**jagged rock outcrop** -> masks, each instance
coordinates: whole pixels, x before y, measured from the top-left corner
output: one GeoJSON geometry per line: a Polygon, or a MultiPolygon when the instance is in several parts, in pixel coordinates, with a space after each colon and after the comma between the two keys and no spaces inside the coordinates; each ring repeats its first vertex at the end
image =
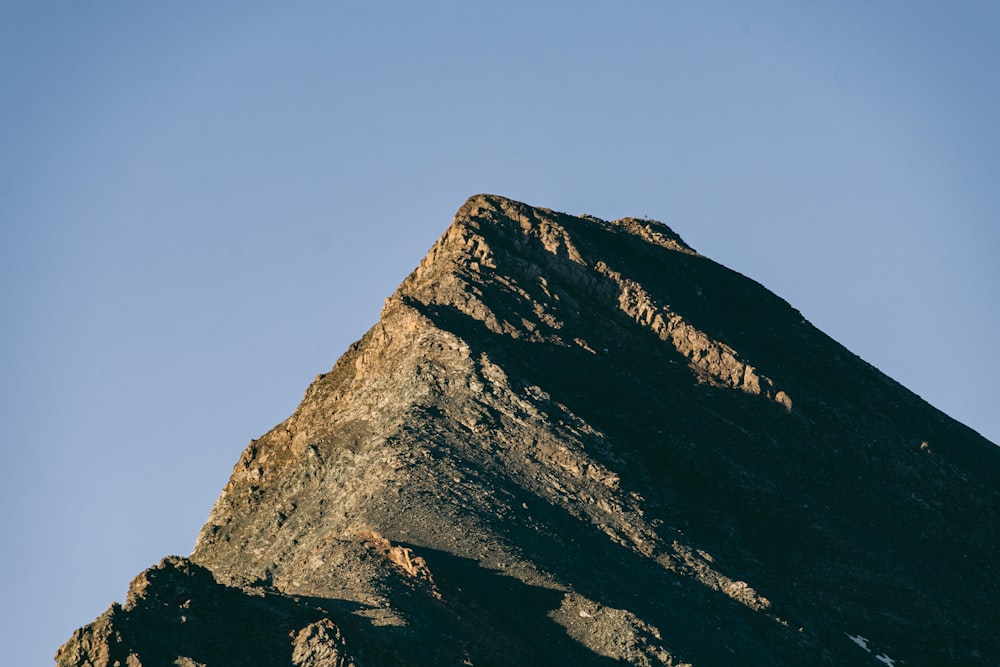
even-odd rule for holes
{"type": "Polygon", "coordinates": [[[345,665],[423,664],[852,665],[995,664],[1000,649],[997,569],[1000,450],[848,352],[762,286],[701,256],[660,222],[571,216],[482,194],[465,203],[444,235],[385,305],[379,322],[309,387],[295,414],[247,447],[203,528],[190,560],[168,559],[135,580],[128,600],[74,635],[56,657],[60,665],[244,664],[345,665]]]}
{"type": "Polygon", "coordinates": [[[132,580],[125,605],[115,605],[88,627],[77,631],[56,655],[57,664],[83,667],[113,665],[128,667],[147,667],[161,665],[196,667],[203,665],[256,664],[346,667],[353,664],[349,650],[325,608],[316,601],[282,594],[260,583],[239,589],[219,584],[208,570],[184,558],[169,557],[132,580]]]}

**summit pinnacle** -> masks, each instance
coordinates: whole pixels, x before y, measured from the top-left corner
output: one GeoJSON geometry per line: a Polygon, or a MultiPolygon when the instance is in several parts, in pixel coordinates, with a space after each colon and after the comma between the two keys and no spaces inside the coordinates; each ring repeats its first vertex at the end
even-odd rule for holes
{"type": "Polygon", "coordinates": [[[377,323],[309,386],[296,412],[244,450],[188,558],[168,557],[133,580],[128,599],[74,634],[55,656],[60,666],[240,665],[696,665],[994,665],[1000,653],[997,552],[1000,545],[1000,450],[875,369],[805,321],[798,311],[757,283],[702,256],[664,224],[632,217],[613,221],[569,215],[491,195],[476,195],[463,204],[442,237],[388,300],[377,323]]]}

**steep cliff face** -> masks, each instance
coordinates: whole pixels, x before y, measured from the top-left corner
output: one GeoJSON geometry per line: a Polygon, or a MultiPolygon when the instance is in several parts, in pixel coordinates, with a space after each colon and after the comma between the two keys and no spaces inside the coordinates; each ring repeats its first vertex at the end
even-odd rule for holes
{"type": "Polygon", "coordinates": [[[754,282],[699,255],[666,226],[647,220],[575,217],[482,194],[465,203],[444,235],[385,305],[379,322],[308,389],[295,414],[247,447],[210,515],[190,559],[168,559],[135,580],[128,600],[74,635],[56,656],[59,665],[246,664],[606,664],[993,664],[1000,653],[996,604],[1000,450],[936,410],[811,326],[795,309],[754,282]]]}

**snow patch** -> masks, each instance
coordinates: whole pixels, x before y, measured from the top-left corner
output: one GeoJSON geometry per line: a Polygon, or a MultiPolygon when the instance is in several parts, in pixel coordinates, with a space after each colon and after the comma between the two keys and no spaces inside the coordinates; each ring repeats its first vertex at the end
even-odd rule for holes
{"type": "MultiPolygon", "coordinates": [[[[862,649],[871,654],[872,650],[869,646],[869,640],[859,634],[856,635],[844,634],[854,643],[862,649]]],[[[894,667],[895,661],[885,653],[881,653],[875,656],[876,660],[883,663],[889,667],[894,667]]]]}
{"type": "Polygon", "coordinates": [[[870,653],[871,651],[867,644],[869,640],[865,638],[859,634],[855,636],[848,635],[847,633],[847,637],[861,648],[870,653]]]}

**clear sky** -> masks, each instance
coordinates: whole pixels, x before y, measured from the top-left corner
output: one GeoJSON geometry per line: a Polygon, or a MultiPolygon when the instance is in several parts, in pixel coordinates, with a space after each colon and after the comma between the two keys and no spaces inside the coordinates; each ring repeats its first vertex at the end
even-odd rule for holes
{"type": "Polygon", "coordinates": [[[307,385],[375,322],[383,300],[423,256],[467,196],[485,191],[568,212],[604,217],[647,216],[667,222],[696,249],[770,287],[833,337],[934,404],[995,442],[1000,440],[1000,308],[1000,79],[1000,4],[992,0],[773,2],[667,0],[608,2],[127,2],[5,0],[0,5],[0,412],[6,481],[0,488],[3,529],[1,634],[10,665],[45,664],[72,631],[124,598],[129,579],[167,554],[186,554],[244,446],[292,412],[307,385]]]}

